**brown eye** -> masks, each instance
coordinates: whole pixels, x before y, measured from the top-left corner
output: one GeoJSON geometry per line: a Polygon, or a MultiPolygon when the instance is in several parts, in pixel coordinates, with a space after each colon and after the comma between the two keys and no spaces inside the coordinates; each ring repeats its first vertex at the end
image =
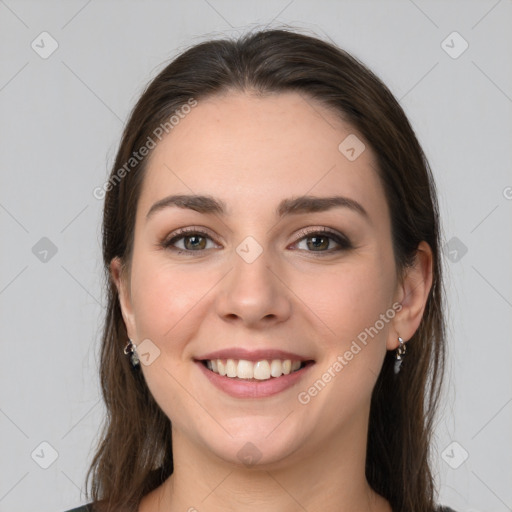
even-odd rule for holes
{"type": "Polygon", "coordinates": [[[172,235],[160,244],[164,248],[176,252],[179,254],[185,253],[201,252],[211,248],[217,247],[210,236],[206,233],[195,229],[183,229],[172,235]]]}
{"type": "Polygon", "coordinates": [[[321,235],[323,236],[313,236],[307,237],[307,244],[308,248],[312,250],[323,249],[328,249],[330,240],[330,237],[325,236],[321,235]]]}
{"type": "Polygon", "coordinates": [[[183,237],[185,249],[190,250],[195,250],[202,249],[206,248],[206,238],[201,236],[195,235],[190,235],[183,237]]]}
{"type": "Polygon", "coordinates": [[[315,230],[317,231],[301,231],[299,234],[303,236],[294,244],[300,249],[309,252],[317,253],[318,255],[329,254],[346,250],[351,249],[353,246],[349,239],[344,235],[325,229],[315,230]],[[300,244],[304,244],[305,241],[305,247],[300,247],[300,244]]]}

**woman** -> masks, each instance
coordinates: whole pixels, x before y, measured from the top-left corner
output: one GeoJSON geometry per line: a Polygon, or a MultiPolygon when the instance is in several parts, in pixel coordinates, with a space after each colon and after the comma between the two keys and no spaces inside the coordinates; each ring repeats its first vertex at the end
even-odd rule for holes
{"type": "Polygon", "coordinates": [[[289,31],[269,30],[247,35],[236,41],[211,41],[194,46],[169,64],[150,84],[131,113],[109,181],[94,194],[104,195],[103,251],[109,298],[101,356],[101,383],[108,413],[101,440],[87,477],[92,479],[89,510],[100,511],[359,511],[432,512],[438,508],[428,452],[435,410],[439,399],[444,359],[444,333],[438,211],[433,179],[417,139],[399,104],[377,77],[347,53],[321,40],[289,31]]]}

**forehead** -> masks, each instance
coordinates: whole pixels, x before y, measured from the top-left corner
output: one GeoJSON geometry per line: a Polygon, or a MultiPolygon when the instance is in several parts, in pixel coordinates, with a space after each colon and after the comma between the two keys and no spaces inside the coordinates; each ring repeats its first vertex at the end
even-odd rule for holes
{"type": "Polygon", "coordinates": [[[202,100],[182,118],[151,152],[139,204],[144,213],[158,200],[170,194],[179,193],[207,194],[221,198],[232,210],[254,208],[259,203],[265,206],[278,203],[285,197],[307,195],[332,195],[335,191],[369,205],[367,210],[385,208],[385,201],[376,169],[375,159],[370,148],[350,125],[343,122],[338,115],[314,99],[294,92],[281,93],[262,96],[240,92],[231,92],[202,100]]]}

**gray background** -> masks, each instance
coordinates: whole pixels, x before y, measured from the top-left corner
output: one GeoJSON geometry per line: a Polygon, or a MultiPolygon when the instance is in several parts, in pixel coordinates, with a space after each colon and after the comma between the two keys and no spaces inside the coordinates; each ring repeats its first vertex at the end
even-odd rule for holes
{"type": "Polygon", "coordinates": [[[0,252],[0,315],[2,354],[0,397],[0,511],[61,512],[84,501],[81,491],[103,413],[97,374],[97,356],[104,303],[100,251],[100,219],[102,203],[93,197],[93,188],[102,185],[112,164],[124,121],[145,84],[181,49],[210,37],[241,32],[256,25],[278,26],[284,23],[310,30],[352,52],[375,71],[399,98],[427,154],[438,183],[444,230],[449,308],[449,374],[445,403],[436,433],[435,450],[441,502],[461,511],[512,511],[512,398],[510,333],[512,326],[512,193],[511,152],[512,130],[512,2],[508,0],[435,2],[423,0],[351,2],[287,0],[277,1],[192,0],[188,2],[88,0],[59,2],[0,0],[0,124],[1,158],[0,217],[2,248],[0,252]],[[52,44],[46,30],[58,44],[56,52],[42,59],[52,44]],[[52,253],[43,237],[47,237],[58,250],[52,253]],[[470,47],[456,58],[466,40],[470,47]]]}

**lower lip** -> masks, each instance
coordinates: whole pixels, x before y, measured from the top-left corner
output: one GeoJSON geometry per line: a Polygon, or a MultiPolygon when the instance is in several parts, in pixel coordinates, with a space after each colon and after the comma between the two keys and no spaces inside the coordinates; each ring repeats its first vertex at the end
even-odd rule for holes
{"type": "Polygon", "coordinates": [[[279,393],[291,387],[295,384],[307,373],[309,369],[314,363],[310,362],[298,371],[279,377],[260,381],[239,379],[222,376],[208,369],[201,362],[197,361],[196,362],[200,369],[213,385],[224,392],[236,398],[262,398],[271,396],[279,393]]]}

